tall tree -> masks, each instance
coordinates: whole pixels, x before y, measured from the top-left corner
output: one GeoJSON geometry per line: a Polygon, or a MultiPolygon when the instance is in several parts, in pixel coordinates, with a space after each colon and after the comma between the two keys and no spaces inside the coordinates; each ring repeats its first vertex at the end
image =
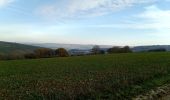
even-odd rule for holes
{"type": "Polygon", "coordinates": [[[96,45],[92,48],[92,53],[95,54],[95,55],[100,53],[100,46],[96,45]]]}
{"type": "Polygon", "coordinates": [[[109,53],[128,53],[132,52],[132,51],[129,46],[120,47],[116,46],[111,48],[110,48],[106,51],[109,53]]]}
{"type": "Polygon", "coordinates": [[[132,52],[131,48],[128,46],[124,46],[122,49],[123,53],[128,53],[132,52]]]}
{"type": "Polygon", "coordinates": [[[41,49],[37,49],[34,51],[37,56],[41,58],[42,57],[51,57],[55,55],[54,51],[52,49],[44,48],[39,48],[41,49]]]}
{"type": "Polygon", "coordinates": [[[69,54],[66,49],[62,48],[57,48],[59,49],[55,50],[55,54],[60,57],[68,57],[69,55],[69,54]]]}

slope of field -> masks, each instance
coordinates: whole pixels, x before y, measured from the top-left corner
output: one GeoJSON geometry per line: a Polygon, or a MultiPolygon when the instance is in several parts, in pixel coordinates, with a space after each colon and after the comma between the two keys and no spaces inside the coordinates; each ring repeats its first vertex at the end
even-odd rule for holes
{"type": "Polygon", "coordinates": [[[130,99],[136,95],[138,95],[147,91],[150,89],[164,84],[170,82],[170,53],[134,53],[130,54],[123,54],[105,55],[89,56],[79,57],[57,58],[44,59],[26,60],[2,61],[0,61],[0,99],[16,99],[43,100],[56,100],[58,99],[63,100],[74,99],[78,100],[95,99],[125,100],[130,99]]]}
{"type": "Polygon", "coordinates": [[[38,48],[41,48],[39,47],[33,46],[21,44],[8,42],[4,42],[0,41],[0,54],[3,53],[4,54],[8,54],[14,52],[20,52],[21,53],[30,52],[38,48]]]}

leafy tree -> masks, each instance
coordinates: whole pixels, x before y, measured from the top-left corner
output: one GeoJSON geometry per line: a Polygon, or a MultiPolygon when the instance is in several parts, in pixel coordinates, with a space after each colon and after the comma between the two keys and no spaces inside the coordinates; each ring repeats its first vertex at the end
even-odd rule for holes
{"type": "Polygon", "coordinates": [[[13,60],[20,59],[24,59],[24,55],[16,52],[13,52],[9,54],[4,57],[5,60],[13,60]]]}
{"type": "Polygon", "coordinates": [[[38,58],[38,56],[34,53],[27,53],[29,54],[25,54],[24,57],[27,59],[31,59],[38,58]]]}
{"type": "Polygon", "coordinates": [[[105,51],[104,50],[100,50],[100,54],[105,54],[105,51]]]}
{"type": "Polygon", "coordinates": [[[55,54],[60,57],[68,57],[69,55],[69,54],[66,49],[62,48],[57,48],[59,49],[55,50],[55,54]]]}
{"type": "Polygon", "coordinates": [[[110,48],[106,51],[109,53],[120,53],[121,51],[120,47],[116,46],[111,48],[110,48]]]}
{"type": "Polygon", "coordinates": [[[44,48],[39,48],[41,49],[37,49],[33,52],[37,55],[37,57],[41,58],[44,57],[53,57],[55,54],[53,50],[52,49],[44,48]]]}
{"type": "Polygon", "coordinates": [[[129,46],[119,47],[117,46],[115,47],[110,48],[106,51],[109,53],[128,53],[132,52],[132,51],[129,46]]]}
{"type": "Polygon", "coordinates": [[[95,45],[92,49],[92,54],[96,54],[94,55],[99,54],[100,54],[100,50],[101,51],[99,46],[97,45],[95,45]]]}
{"type": "Polygon", "coordinates": [[[153,49],[147,51],[149,52],[164,52],[168,51],[164,48],[156,48],[158,49],[153,49]]]}
{"type": "Polygon", "coordinates": [[[124,53],[128,53],[132,52],[132,51],[129,46],[126,46],[122,48],[122,52],[124,53]]]}
{"type": "Polygon", "coordinates": [[[1,61],[4,57],[4,55],[2,54],[0,54],[0,59],[1,61]]]}

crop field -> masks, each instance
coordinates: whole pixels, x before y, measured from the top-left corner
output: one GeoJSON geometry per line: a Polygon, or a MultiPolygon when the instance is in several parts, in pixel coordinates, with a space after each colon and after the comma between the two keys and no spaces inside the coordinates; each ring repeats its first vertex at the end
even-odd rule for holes
{"type": "Polygon", "coordinates": [[[18,60],[4,61],[0,61],[0,99],[5,99],[10,100],[15,98],[16,100],[21,99],[21,100],[25,99],[34,100],[79,100],[94,99],[92,100],[100,99],[123,100],[127,100],[138,95],[144,93],[150,89],[160,86],[169,82],[170,84],[170,55],[169,51],[164,53],[138,53],[120,54],[104,55],[88,56],[76,57],[54,58],[35,59],[29,60],[18,60]]]}

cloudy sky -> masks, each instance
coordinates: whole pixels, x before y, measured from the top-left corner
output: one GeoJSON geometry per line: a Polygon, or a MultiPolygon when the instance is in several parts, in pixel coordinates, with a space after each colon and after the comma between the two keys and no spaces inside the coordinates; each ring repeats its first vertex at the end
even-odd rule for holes
{"type": "Polygon", "coordinates": [[[0,0],[0,41],[25,42],[51,43],[63,43],[86,44],[98,44],[121,45],[149,45],[170,44],[170,0],[0,0]]]}

